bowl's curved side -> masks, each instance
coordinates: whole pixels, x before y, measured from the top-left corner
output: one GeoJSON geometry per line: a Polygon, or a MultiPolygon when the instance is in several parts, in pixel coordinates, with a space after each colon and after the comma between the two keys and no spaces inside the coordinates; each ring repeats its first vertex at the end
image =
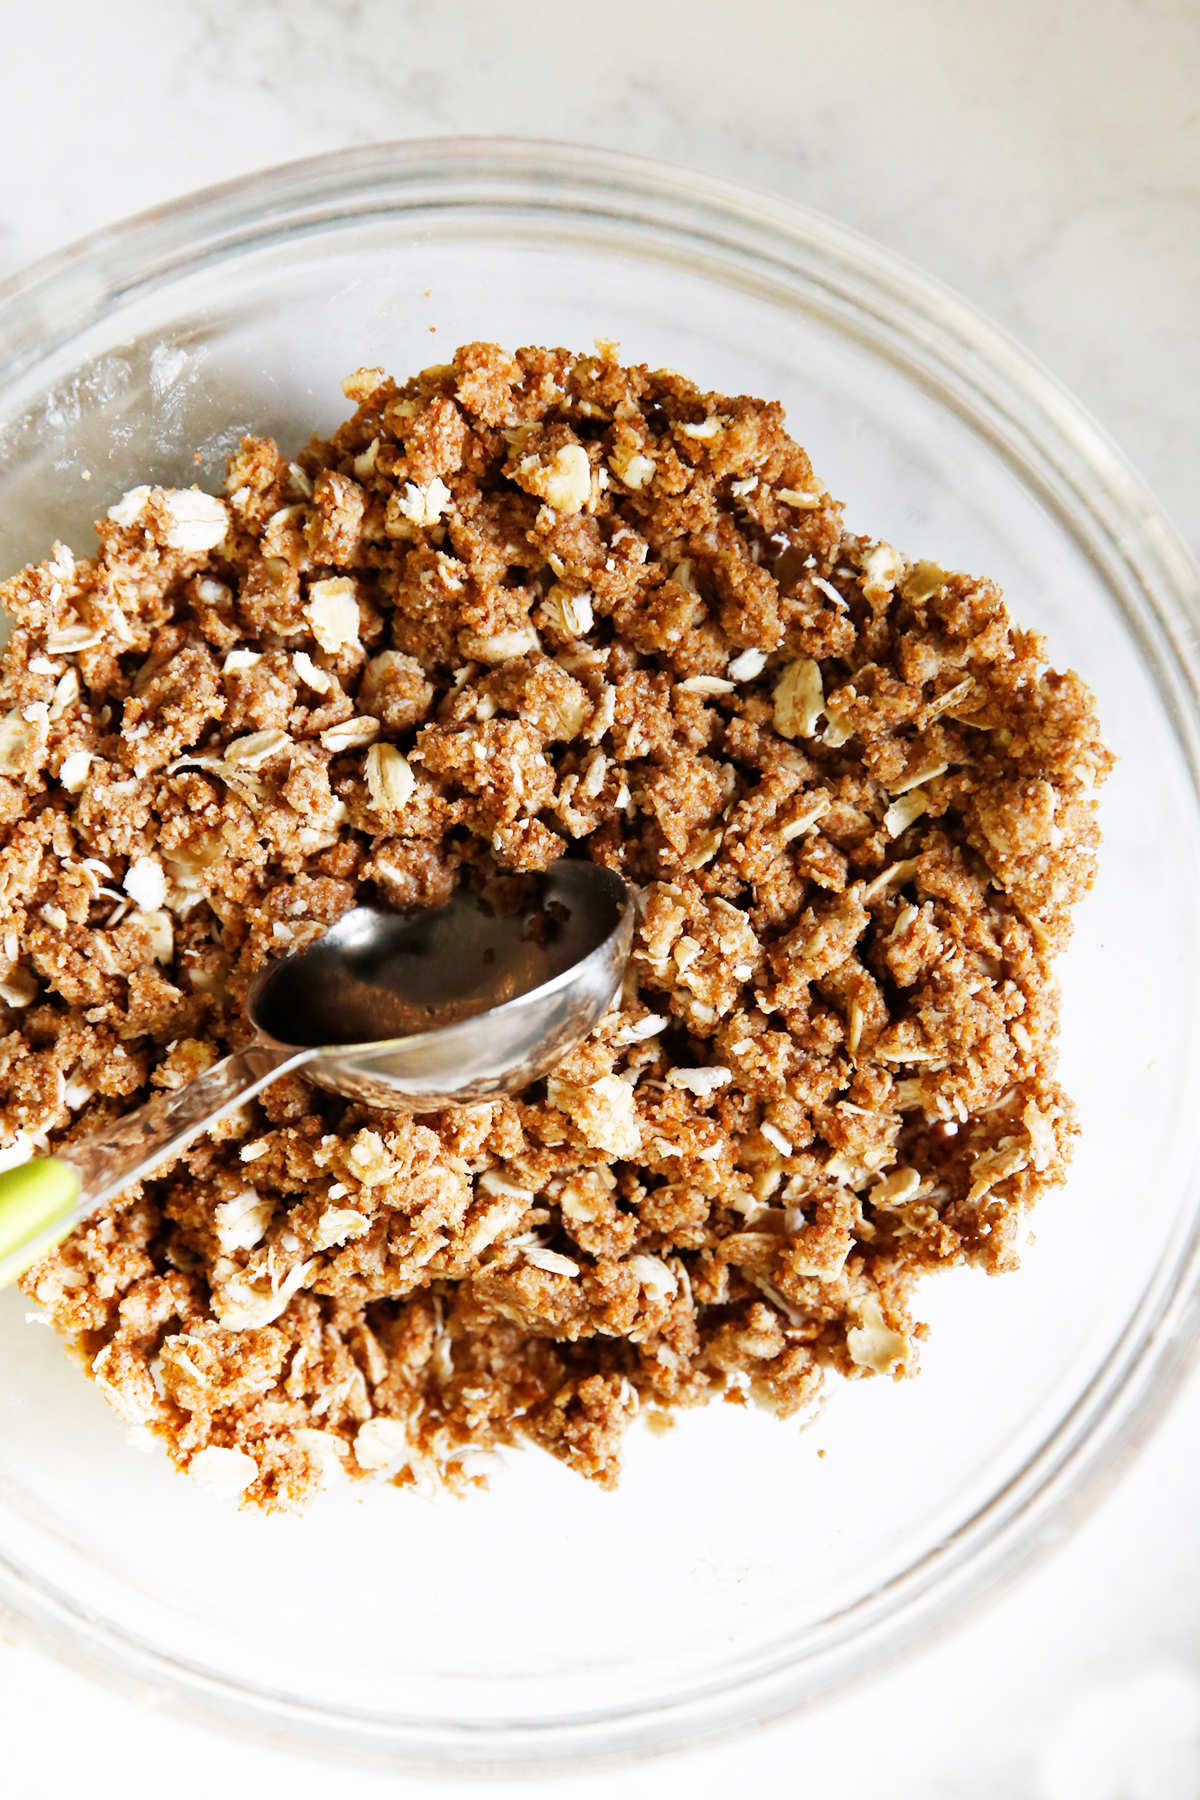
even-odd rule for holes
{"type": "MultiPolygon", "coordinates": [[[[1200,792],[1200,572],[1149,494],[1104,433],[1041,367],[965,302],[854,233],[799,208],[730,185],[639,159],[557,145],[464,139],[381,145],[315,158],[206,190],[84,239],[0,286],[0,418],[11,418],[10,400],[35,388],[41,366],[104,318],[206,266],[265,244],[286,248],[357,219],[432,236],[499,228],[513,236],[583,243],[628,258],[672,259],[744,291],[763,293],[863,346],[972,427],[1058,521],[1113,596],[1170,717],[1193,787],[1200,792]]],[[[95,1677],[156,1698],[201,1721],[398,1768],[506,1774],[651,1755],[779,1716],[877,1668],[940,1629],[1055,1542],[1150,1430],[1186,1367],[1200,1331],[1200,1233],[1194,1172],[1187,1174],[1176,1228],[1134,1313],[1085,1388],[1002,1489],[904,1571],[785,1642],[761,1646],[712,1682],[613,1711],[432,1726],[394,1712],[317,1707],[162,1653],[0,1556],[0,1612],[38,1644],[95,1677]]]]}

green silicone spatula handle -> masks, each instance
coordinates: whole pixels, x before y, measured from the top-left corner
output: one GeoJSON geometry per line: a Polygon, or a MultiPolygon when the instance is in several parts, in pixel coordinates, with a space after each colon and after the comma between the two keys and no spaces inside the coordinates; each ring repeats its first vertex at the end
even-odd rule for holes
{"type": "Polygon", "coordinates": [[[81,1183],[76,1169],[54,1157],[33,1161],[0,1173],[0,1285],[14,1279],[70,1232],[74,1224],[81,1183]]]}
{"type": "Polygon", "coordinates": [[[0,1288],[14,1280],[105,1201],[153,1172],[160,1164],[179,1154],[191,1140],[289,1069],[307,1062],[313,1053],[255,1045],[220,1062],[177,1091],[163,1094],[94,1135],[63,1147],[55,1156],[31,1161],[0,1173],[0,1288]]]}

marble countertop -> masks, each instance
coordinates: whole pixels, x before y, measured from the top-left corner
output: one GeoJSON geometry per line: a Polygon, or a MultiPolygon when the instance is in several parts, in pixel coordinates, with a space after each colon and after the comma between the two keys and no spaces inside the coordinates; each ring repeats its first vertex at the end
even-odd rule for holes
{"type": "MultiPolygon", "coordinates": [[[[45,0],[5,16],[9,88],[1,118],[0,277],[89,229],[198,186],[305,154],[385,138],[479,131],[561,138],[656,155],[785,194],[865,231],[958,289],[1019,337],[1092,410],[1153,487],[1196,552],[1200,545],[1200,9],[1189,0],[849,0],[821,7],[808,0],[612,0],[600,10],[541,0],[124,0],[45,0]]],[[[945,1641],[810,1715],[704,1754],[621,1774],[539,1784],[538,1793],[569,1796],[713,1795],[760,1780],[806,1800],[881,1790],[900,1800],[1197,1800],[1200,1795],[1200,1542],[1193,1499],[1200,1480],[1200,1375],[1194,1377],[1131,1470],[1055,1556],[945,1641]]],[[[236,1800],[283,1780],[294,1800],[328,1792],[330,1771],[210,1737],[102,1693],[26,1650],[0,1642],[0,1715],[10,1776],[103,1800],[163,1781],[185,1796],[219,1790],[236,1800]]],[[[427,1790],[343,1769],[332,1778],[341,1797],[427,1790]]]]}

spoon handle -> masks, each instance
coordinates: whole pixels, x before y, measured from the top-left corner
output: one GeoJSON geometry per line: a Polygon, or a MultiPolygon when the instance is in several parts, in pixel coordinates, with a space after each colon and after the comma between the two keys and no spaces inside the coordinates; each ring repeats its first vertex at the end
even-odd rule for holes
{"type": "Polygon", "coordinates": [[[7,1284],[52,1248],[97,1207],[181,1152],[194,1138],[287,1071],[306,1062],[312,1053],[255,1045],[226,1058],[178,1090],[162,1093],[92,1136],[67,1145],[51,1157],[31,1161],[0,1173],[0,1288],[7,1284]]]}

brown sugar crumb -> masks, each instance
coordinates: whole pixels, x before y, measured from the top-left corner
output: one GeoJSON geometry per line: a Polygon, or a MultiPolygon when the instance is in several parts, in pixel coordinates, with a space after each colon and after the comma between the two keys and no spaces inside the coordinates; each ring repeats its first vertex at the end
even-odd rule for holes
{"type": "Polygon", "coordinates": [[[107,511],[94,559],[62,547],[0,588],[15,627],[0,664],[0,1139],[18,1155],[78,1139],[241,1045],[246,983],[268,959],[311,942],[359,898],[438,905],[454,888],[584,855],[620,871],[641,890],[637,942],[619,1002],[551,1076],[514,1098],[419,1118],[377,1113],[290,1077],[93,1217],[23,1281],[126,1422],[157,1434],[197,1481],[265,1508],[297,1507],[335,1470],[461,1490],[480,1450],[530,1440],[604,1486],[616,1481],[624,1428],[718,1396],[792,1415],[812,1404],[825,1374],[911,1376],[923,1330],[909,1310],[920,1274],[955,1264],[1014,1270],[1023,1219],[1063,1176],[1076,1118],[1054,1076],[1058,997],[1051,965],[1095,870],[1094,796],[1111,765],[1083,682],[1047,669],[1043,640],[1011,623],[998,588],[851,534],[774,403],[702,392],[674,372],[622,367],[607,343],[595,355],[472,344],[403,385],[365,368],[344,383],[355,416],[288,462],[270,440],[244,440],[222,495],[138,487],[107,511]]]}

